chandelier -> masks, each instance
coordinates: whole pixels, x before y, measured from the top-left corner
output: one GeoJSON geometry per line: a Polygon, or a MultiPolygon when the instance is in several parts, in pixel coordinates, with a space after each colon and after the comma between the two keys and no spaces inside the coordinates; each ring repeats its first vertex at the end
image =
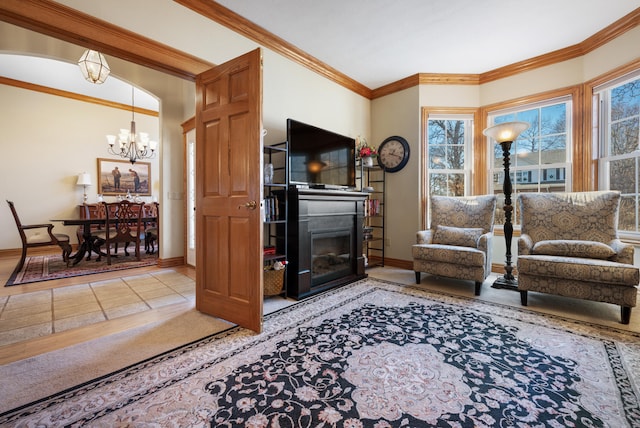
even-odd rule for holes
{"type": "Polygon", "coordinates": [[[120,129],[119,135],[106,135],[109,147],[108,150],[110,154],[117,155],[123,158],[127,158],[133,165],[138,159],[152,158],[155,156],[155,152],[157,148],[157,141],[150,141],[148,133],[141,132],[136,135],[136,127],[134,115],[134,88],[132,85],[132,117],[130,129],[120,129]],[[117,141],[119,150],[114,148],[117,141]]]}
{"type": "Polygon", "coordinates": [[[78,65],[84,78],[88,81],[95,84],[102,84],[107,78],[110,72],[110,69],[104,56],[102,53],[92,50],[86,50],[78,61],[78,65]]]}

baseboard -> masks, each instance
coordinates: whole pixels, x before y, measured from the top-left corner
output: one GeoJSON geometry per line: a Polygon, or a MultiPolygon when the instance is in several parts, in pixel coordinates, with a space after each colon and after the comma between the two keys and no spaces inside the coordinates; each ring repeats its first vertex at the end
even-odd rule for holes
{"type": "MultiPolygon", "coordinates": [[[[61,253],[60,247],[56,245],[49,246],[45,246],[41,247],[29,248],[27,252],[27,256],[40,255],[45,255],[57,253],[61,253]]],[[[20,257],[22,252],[22,248],[15,248],[11,249],[0,249],[0,257],[20,257]]],[[[73,252],[77,251],[77,244],[72,244],[72,250],[73,252]]]]}
{"type": "Polygon", "coordinates": [[[185,265],[185,260],[183,256],[179,257],[176,257],[164,259],[158,259],[158,267],[165,268],[172,267],[181,266],[185,265]]]}
{"type": "MultiPolygon", "coordinates": [[[[413,263],[414,262],[405,260],[386,257],[384,259],[384,265],[387,266],[394,267],[402,269],[412,270],[413,268],[413,263]]],[[[375,260],[373,257],[370,259],[375,260]]]]}
{"type": "MultiPolygon", "coordinates": [[[[505,273],[505,265],[503,264],[498,264],[492,263],[491,267],[491,271],[492,273],[503,274],[505,273]]],[[[518,275],[517,270],[517,266],[513,266],[512,274],[516,276],[518,275]]]]}

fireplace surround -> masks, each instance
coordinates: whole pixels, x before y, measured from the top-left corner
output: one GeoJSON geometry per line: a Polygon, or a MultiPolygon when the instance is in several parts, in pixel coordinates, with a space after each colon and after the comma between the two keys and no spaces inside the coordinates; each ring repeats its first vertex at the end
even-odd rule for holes
{"type": "Polygon", "coordinates": [[[305,189],[291,188],[289,192],[288,251],[289,262],[287,280],[287,295],[292,298],[301,299],[338,286],[344,285],[365,277],[362,249],[362,231],[365,194],[358,192],[316,189],[305,189]]]}

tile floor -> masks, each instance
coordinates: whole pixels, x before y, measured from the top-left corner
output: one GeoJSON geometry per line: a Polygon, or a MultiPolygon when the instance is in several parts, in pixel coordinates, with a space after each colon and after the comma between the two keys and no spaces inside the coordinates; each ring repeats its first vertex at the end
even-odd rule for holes
{"type": "Polygon", "coordinates": [[[146,274],[131,276],[16,295],[0,297],[0,346],[71,329],[82,326],[154,309],[163,306],[187,301],[195,303],[195,283],[191,278],[170,269],[146,274]]]}

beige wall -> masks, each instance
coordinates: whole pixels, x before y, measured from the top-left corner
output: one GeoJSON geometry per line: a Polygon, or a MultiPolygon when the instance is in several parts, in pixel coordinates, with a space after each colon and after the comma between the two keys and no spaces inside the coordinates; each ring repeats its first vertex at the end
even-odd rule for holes
{"type": "MultiPolygon", "coordinates": [[[[10,212],[4,200],[10,200],[14,202],[23,223],[28,224],[48,223],[53,219],[78,216],[77,205],[83,202],[83,187],[76,185],[77,175],[82,172],[89,172],[93,185],[87,188],[88,202],[95,202],[97,190],[97,158],[109,158],[105,135],[117,132],[120,127],[128,127],[132,114],[126,111],[0,84],[0,128],[4,130],[0,136],[0,145],[3,155],[0,161],[0,178],[3,207],[0,211],[0,223],[7,226],[0,229],[0,249],[21,248],[21,243],[10,212]]],[[[158,117],[137,114],[136,119],[137,131],[148,131],[152,139],[158,140],[160,128],[158,117]]],[[[158,158],[151,160],[152,193],[157,197],[160,189],[159,163],[158,158]]],[[[55,231],[69,234],[75,243],[75,228],[56,223],[55,231]]],[[[151,201],[151,197],[144,197],[145,200],[151,201]]],[[[105,200],[115,200],[114,196],[105,200]]]]}
{"type": "MultiPolygon", "coordinates": [[[[411,246],[415,240],[415,233],[420,227],[420,179],[419,156],[421,133],[419,120],[415,121],[407,120],[407,116],[418,118],[421,107],[480,107],[529,95],[580,84],[640,57],[640,28],[636,28],[604,46],[580,58],[570,60],[478,86],[468,85],[419,85],[419,96],[411,97],[404,91],[386,96],[372,102],[372,118],[374,141],[379,142],[387,136],[397,134],[404,136],[411,145],[411,159],[407,167],[394,175],[388,182],[391,198],[401,199],[400,203],[387,203],[386,217],[389,240],[385,255],[394,259],[411,260],[411,246]]],[[[505,250],[504,239],[499,235],[494,241],[494,263],[503,265],[505,250]]],[[[514,239],[512,250],[515,254],[517,250],[514,239]]],[[[488,155],[484,152],[475,155],[488,155]]]]}
{"type": "MultiPolygon", "coordinates": [[[[263,121],[268,133],[264,140],[266,144],[283,141],[285,137],[286,118],[290,117],[351,136],[362,135],[370,139],[370,101],[271,51],[263,49],[264,62],[263,71],[263,121]]],[[[161,156],[159,162],[159,190],[162,213],[161,258],[169,258],[183,255],[184,238],[183,149],[181,123],[193,116],[195,109],[195,93],[194,84],[110,57],[108,59],[113,74],[133,83],[158,97],[161,102],[160,120],[161,124],[161,156]]],[[[257,48],[257,44],[169,0],[124,1],[114,0],[109,2],[64,0],[59,2],[165,44],[218,64],[257,48]],[[152,9],[154,19],[146,19],[152,9]]],[[[85,49],[0,22],[0,50],[43,54],[58,59],[76,61],[85,49]]],[[[30,204],[26,209],[28,214],[37,215],[38,207],[30,204]]],[[[0,240],[0,249],[20,246],[0,240]]],[[[68,169],[75,169],[73,159],[62,160],[68,169]]],[[[68,114],[67,110],[56,110],[54,117],[61,113],[68,114]]],[[[0,147],[8,143],[0,136],[0,147]]]]}

